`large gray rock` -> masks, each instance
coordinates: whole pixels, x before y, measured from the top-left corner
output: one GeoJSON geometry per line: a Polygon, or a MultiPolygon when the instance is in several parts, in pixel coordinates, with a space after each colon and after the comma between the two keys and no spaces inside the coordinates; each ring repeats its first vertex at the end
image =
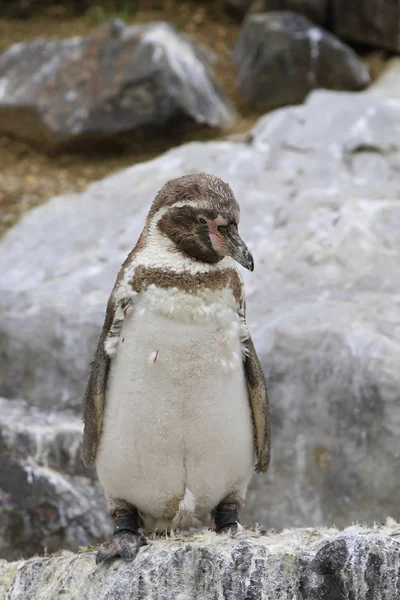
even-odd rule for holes
{"type": "Polygon", "coordinates": [[[13,45],[0,56],[0,130],[52,147],[61,145],[84,146],[87,142],[118,140],[122,134],[147,126],[161,126],[173,120],[191,120],[201,124],[218,127],[228,124],[234,116],[233,111],[215,79],[210,66],[210,58],[168,23],[154,23],[143,26],[126,27],[122,21],[112,21],[94,30],[88,37],[59,40],[35,40],[13,45]]]}
{"type": "Polygon", "coordinates": [[[252,599],[307,600],[396,600],[400,584],[400,556],[397,538],[400,528],[393,520],[385,526],[367,529],[355,526],[342,532],[332,529],[287,530],[279,535],[271,533],[265,536],[249,532],[242,532],[234,538],[206,533],[183,539],[178,537],[152,541],[150,546],[142,548],[133,565],[119,560],[108,566],[96,566],[94,552],[84,552],[77,555],[65,552],[54,556],[10,563],[0,560],[0,597],[9,600],[53,600],[59,597],[90,600],[177,600],[207,599],[246,600],[252,599]]]}
{"type": "Polygon", "coordinates": [[[369,83],[370,79],[367,71],[353,50],[323,28],[319,27],[302,15],[289,11],[249,15],[242,26],[234,52],[234,58],[238,71],[237,80],[239,89],[247,103],[260,109],[271,109],[289,104],[301,103],[311,89],[324,88],[340,90],[358,90],[363,88],[369,83]]]}
{"type": "Polygon", "coordinates": [[[76,550],[80,547],[102,539],[110,532],[102,490],[93,479],[94,473],[83,466],[80,456],[82,425],[80,419],[69,413],[47,413],[28,406],[22,401],[0,399],[0,557],[14,559],[46,551],[53,552],[61,548],[76,550]]]}
{"type": "Polygon", "coordinates": [[[242,207],[241,232],[255,254],[255,273],[244,273],[248,298],[248,321],[268,379],[272,409],[273,457],[269,474],[253,478],[244,520],[276,527],[331,523],[342,527],[358,519],[371,521],[400,516],[398,499],[400,475],[399,418],[400,374],[400,304],[397,284],[400,279],[400,102],[361,94],[320,91],[312,93],[304,106],[280,109],[259,120],[247,143],[221,142],[187,144],[147,163],[140,164],[90,186],[83,194],[60,197],[33,211],[7,234],[0,245],[0,390],[8,397],[25,397],[31,404],[49,408],[56,405],[79,410],[89,368],[102,323],[106,302],[118,268],[137,239],[153,196],[167,179],[187,173],[203,171],[214,173],[230,183],[242,207]]]}
{"type": "Polygon", "coordinates": [[[338,36],[353,42],[376,47],[383,48],[396,52],[400,51],[400,9],[398,1],[386,0],[370,0],[366,1],[332,0],[333,24],[334,31],[338,36]]]}

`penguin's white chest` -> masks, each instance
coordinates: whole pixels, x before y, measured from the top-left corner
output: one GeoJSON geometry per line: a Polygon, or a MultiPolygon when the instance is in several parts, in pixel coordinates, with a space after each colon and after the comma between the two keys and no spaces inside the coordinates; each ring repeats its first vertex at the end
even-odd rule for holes
{"type": "Polygon", "coordinates": [[[254,448],[252,422],[241,356],[239,318],[222,293],[215,293],[211,303],[207,298],[181,292],[173,298],[168,290],[153,290],[139,296],[134,310],[126,317],[121,332],[117,352],[111,362],[106,395],[106,406],[101,440],[96,462],[99,478],[107,494],[130,502],[149,518],[147,526],[171,523],[184,498],[189,512],[196,513],[201,519],[227,495],[236,492],[244,497],[254,466],[254,448]]]}

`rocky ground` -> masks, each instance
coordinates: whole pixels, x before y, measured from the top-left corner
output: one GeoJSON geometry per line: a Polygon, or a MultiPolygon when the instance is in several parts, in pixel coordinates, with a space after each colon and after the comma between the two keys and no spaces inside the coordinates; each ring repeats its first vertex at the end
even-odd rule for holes
{"type": "Polygon", "coordinates": [[[240,600],[276,598],[280,600],[379,600],[393,600],[398,597],[400,582],[399,526],[391,519],[386,525],[367,527],[354,526],[341,532],[334,529],[317,529],[286,530],[280,534],[261,535],[257,532],[241,531],[235,537],[204,532],[188,538],[174,537],[161,540],[150,540],[149,545],[142,548],[133,565],[119,560],[110,565],[102,564],[96,568],[94,551],[84,551],[75,555],[68,552],[60,553],[47,558],[38,558],[10,563],[0,560],[0,599],[25,600],[32,598],[51,600],[60,597],[90,600],[176,600],[191,600],[195,598],[214,598],[220,600],[240,600]]]}

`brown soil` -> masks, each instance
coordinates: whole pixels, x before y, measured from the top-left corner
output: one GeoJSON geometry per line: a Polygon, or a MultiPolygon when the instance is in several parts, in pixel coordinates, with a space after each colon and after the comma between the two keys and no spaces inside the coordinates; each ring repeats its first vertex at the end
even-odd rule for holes
{"type": "Polygon", "coordinates": [[[207,2],[179,2],[168,0],[163,2],[163,10],[141,10],[134,14],[126,11],[117,12],[111,8],[105,9],[93,3],[83,16],[71,16],[62,5],[53,4],[51,9],[37,14],[26,20],[12,20],[0,19],[0,52],[14,43],[34,38],[63,38],[85,34],[101,22],[113,17],[117,17],[136,24],[159,20],[169,21],[192,38],[197,43],[213,51],[216,58],[214,68],[220,83],[238,111],[239,117],[232,129],[228,131],[189,128],[183,131],[169,131],[167,135],[135,136],[131,143],[122,150],[107,155],[94,153],[47,156],[27,143],[0,135],[0,235],[13,224],[29,209],[44,202],[53,195],[82,190],[89,182],[99,179],[114,171],[151,158],[174,146],[192,139],[214,139],[247,132],[261,114],[246,106],[237,91],[235,83],[235,69],[230,57],[239,31],[239,25],[222,9],[222,3],[211,0],[207,2]]]}

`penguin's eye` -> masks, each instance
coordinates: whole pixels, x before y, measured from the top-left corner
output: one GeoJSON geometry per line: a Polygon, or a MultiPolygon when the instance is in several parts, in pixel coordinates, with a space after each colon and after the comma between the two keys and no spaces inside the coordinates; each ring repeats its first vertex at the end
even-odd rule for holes
{"type": "Polygon", "coordinates": [[[202,216],[198,216],[198,222],[199,222],[203,224],[207,224],[207,220],[206,218],[202,216]]]}

